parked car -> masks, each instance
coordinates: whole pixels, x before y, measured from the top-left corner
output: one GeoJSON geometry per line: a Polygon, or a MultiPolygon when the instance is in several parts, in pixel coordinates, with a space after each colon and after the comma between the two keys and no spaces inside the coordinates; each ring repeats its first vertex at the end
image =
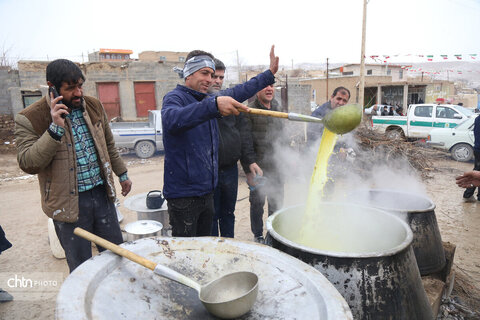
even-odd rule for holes
{"type": "Polygon", "coordinates": [[[474,112],[461,106],[455,105],[419,104],[409,106],[406,116],[372,116],[372,125],[373,129],[385,134],[392,139],[403,139],[407,138],[414,139],[423,139],[427,138],[431,131],[435,128],[453,128],[470,117],[474,116],[474,112]]]}
{"type": "Polygon", "coordinates": [[[459,124],[454,128],[443,128],[433,129],[430,133],[427,139],[427,144],[437,149],[448,151],[454,160],[464,162],[472,160],[474,156],[473,152],[474,142],[474,134],[473,130],[474,126],[474,122],[477,115],[468,118],[459,124]]]}
{"type": "Polygon", "coordinates": [[[116,147],[121,147],[135,150],[136,155],[141,158],[148,158],[154,155],[155,151],[159,151],[164,150],[162,130],[161,111],[159,110],[149,110],[148,118],[148,122],[110,122],[110,125],[115,142],[116,147]]]}
{"type": "Polygon", "coordinates": [[[365,109],[364,112],[364,113],[368,115],[372,114],[372,111],[375,106],[377,107],[377,111],[375,115],[381,116],[381,112],[382,112],[385,106],[386,106],[388,111],[390,112],[390,108],[394,108],[394,115],[396,116],[400,115],[396,112],[396,107],[388,105],[376,104],[370,107],[365,109]]]}

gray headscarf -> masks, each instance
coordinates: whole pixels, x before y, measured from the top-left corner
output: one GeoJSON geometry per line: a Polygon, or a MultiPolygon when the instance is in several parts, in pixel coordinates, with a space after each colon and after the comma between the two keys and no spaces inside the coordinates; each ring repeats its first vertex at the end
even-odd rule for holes
{"type": "Polygon", "coordinates": [[[198,55],[200,56],[195,56],[186,61],[183,69],[176,67],[173,68],[174,71],[179,74],[179,77],[184,79],[195,72],[205,67],[211,68],[214,72],[215,70],[215,64],[213,60],[210,56],[204,55],[198,55]]]}

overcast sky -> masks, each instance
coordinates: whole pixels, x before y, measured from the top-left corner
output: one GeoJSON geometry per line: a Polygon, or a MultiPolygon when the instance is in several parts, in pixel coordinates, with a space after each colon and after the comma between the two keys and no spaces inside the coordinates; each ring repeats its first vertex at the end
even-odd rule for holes
{"type": "MultiPolygon", "coordinates": [[[[235,65],[237,49],[242,64],[268,64],[268,53],[271,44],[275,44],[282,65],[289,66],[304,62],[325,63],[327,56],[331,62],[360,63],[363,0],[304,1],[224,0],[202,1],[180,0],[176,1],[152,0],[121,1],[117,0],[0,0],[0,45],[10,58],[32,60],[51,60],[60,57],[82,62],[82,52],[87,62],[87,54],[102,48],[129,49],[134,51],[133,57],[146,50],[163,51],[188,51],[198,49],[209,51],[229,65],[235,65]]],[[[397,56],[398,61],[408,61],[419,55],[435,55],[435,60],[440,61],[440,55],[462,54],[465,60],[473,53],[480,62],[480,0],[369,0],[367,19],[366,56],[379,55],[397,56]]]]}

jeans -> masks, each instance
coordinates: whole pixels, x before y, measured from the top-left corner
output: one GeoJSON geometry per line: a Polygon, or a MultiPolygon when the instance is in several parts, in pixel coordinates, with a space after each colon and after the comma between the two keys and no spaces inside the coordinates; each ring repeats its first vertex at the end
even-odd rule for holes
{"type": "Polygon", "coordinates": [[[195,197],[173,198],[167,199],[168,210],[170,223],[172,227],[172,237],[179,237],[210,236],[211,233],[212,221],[214,213],[213,192],[206,195],[195,197]]]}
{"type": "MultiPolygon", "coordinates": [[[[473,170],[478,171],[480,171],[480,152],[474,151],[474,166],[473,170]]],[[[472,187],[470,188],[466,188],[465,192],[464,190],[463,198],[469,198],[474,194],[476,187],[472,187]]],[[[477,199],[479,199],[480,201],[480,195],[477,191],[477,199]]]]}
{"type": "Polygon", "coordinates": [[[219,169],[219,175],[218,184],[215,190],[214,197],[215,214],[213,218],[211,234],[213,236],[219,236],[219,230],[222,237],[227,237],[234,238],[234,229],[235,219],[234,212],[237,199],[238,185],[238,168],[236,164],[234,166],[224,169],[219,169]]]}
{"type": "Polygon", "coordinates": [[[251,230],[255,237],[263,236],[263,217],[265,200],[267,199],[268,205],[268,215],[271,215],[283,206],[284,190],[284,186],[283,181],[273,175],[269,175],[264,172],[264,175],[267,179],[265,185],[257,188],[253,191],[250,191],[250,195],[249,199],[250,203],[250,214],[251,230]]]}
{"type": "MultiPolygon", "coordinates": [[[[122,243],[123,239],[114,205],[107,196],[105,186],[101,185],[92,189],[79,193],[79,213],[78,220],[74,223],[61,222],[53,220],[57,236],[65,252],[68,265],[71,272],[85,261],[92,257],[91,242],[73,234],[73,230],[78,226],[101,237],[116,244],[122,243]]],[[[97,246],[99,252],[105,251],[103,247],[97,246]]]]}

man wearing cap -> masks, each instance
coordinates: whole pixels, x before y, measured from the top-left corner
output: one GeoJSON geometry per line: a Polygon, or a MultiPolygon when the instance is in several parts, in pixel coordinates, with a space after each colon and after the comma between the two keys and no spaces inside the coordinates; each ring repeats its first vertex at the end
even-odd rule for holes
{"type": "Polygon", "coordinates": [[[209,236],[211,232],[212,220],[214,214],[213,193],[218,181],[218,131],[217,118],[233,114],[239,115],[238,109],[248,112],[248,108],[239,102],[247,99],[260,90],[274,82],[274,75],[278,69],[279,58],[274,55],[273,45],[270,54],[270,69],[260,74],[243,84],[219,92],[215,95],[209,95],[208,90],[215,70],[215,66],[212,55],[204,51],[196,50],[189,53],[183,69],[175,69],[184,80],[186,85],[179,85],[164,97],[162,109],[163,140],[165,151],[164,174],[164,195],[167,200],[170,222],[172,226],[172,236],[209,236]]]}

